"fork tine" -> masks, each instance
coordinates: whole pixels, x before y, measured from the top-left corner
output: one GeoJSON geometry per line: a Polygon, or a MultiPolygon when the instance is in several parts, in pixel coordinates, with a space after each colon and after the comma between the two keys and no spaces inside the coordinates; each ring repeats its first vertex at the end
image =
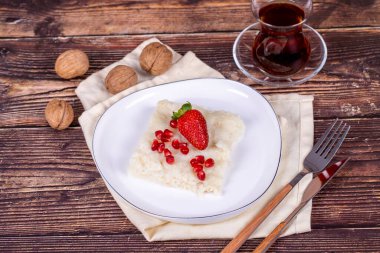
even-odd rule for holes
{"type": "Polygon", "coordinates": [[[335,135],[341,127],[343,123],[343,121],[338,121],[339,123],[338,125],[334,125],[336,126],[329,132],[332,132],[329,136],[327,140],[326,140],[321,148],[317,150],[317,153],[322,154],[326,148],[327,148],[330,143],[330,142],[334,137],[335,135]]]}
{"type": "Polygon", "coordinates": [[[312,150],[315,151],[317,151],[330,132],[331,130],[337,122],[338,121],[338,117],[329,127],[319,139],[315,145],[314,145],[312,150]]]}
{"type": "Polygon", "coordinates": [[[340,125],[338,131],[335,132],[333,136],[334,137],[331,141],[325,148],[325,149],[321,151],[321,156],[323,157],[327,156],[327,155],[334,146],[337,141],[340,137],[341,135],[344,131],[347,124],[345,122],[341,128],[340,125]]]}
{"type": "Polygon", "coordinates": [[[350,129],[350,125],[347,125],[347,127],[343,134],[342,135],[338,142],[335,146],[330,152],[331,153],[327,153],[326,159],[329,161],[331,161],[331,160],[336,153],[338,149],[339,149],[346,137],[350,129]]]}

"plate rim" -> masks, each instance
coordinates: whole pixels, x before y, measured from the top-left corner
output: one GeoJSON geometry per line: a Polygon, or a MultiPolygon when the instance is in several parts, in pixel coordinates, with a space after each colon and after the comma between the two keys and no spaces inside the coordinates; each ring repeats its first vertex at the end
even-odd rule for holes
{"type": "Polygon", "coordinates": [[[282,155],[282,133],[278,117],[277,116],[273,107],[266,98],[262,94],[252,87],[237,81],[224,78],[189,78],[191,79],[177,80],[179,81],[168,82],[157,85],[152,86],[137,90],[123,97],[117,101],[107,108],[99,118],[96,123],[92,137],[92,142],[91,146],[93,159],[97,169],[105,183],[120,197],[130,205],[139,210],[143,212],[152,216],[159,217],[166,219],[174,219],[191,220],[212,218],[219,217],[235,213],[239,214],[241,210],[243,210],[254,203],[264,195],[272,185],[277,175],[282,155]],[[175,83],[182,82],[198,80],[211,80],[220,80],[227,81],[239,86],[243,86],[250,89],[254,92],[261,96],[264,100],[270,107],[275,117],[277,123],[276,125],[278,129],[280,138],[279,139],[279,155],[276,170],[274,175],[270,183],[263,193],[256,198],[250,202],[244,205],[229,211],[223,212],[216,214],[201,216],[171,216],[159,214],[154,213],[146,210],[134,204],[128,200],[113,187],[111,183],[107,180],[105,176],[102,172],[98,163],[95,156],[94,147],[96,131],[100,122],[105,114],[114,106],[131,95],[136,93],[150,89],[175,83]]]}

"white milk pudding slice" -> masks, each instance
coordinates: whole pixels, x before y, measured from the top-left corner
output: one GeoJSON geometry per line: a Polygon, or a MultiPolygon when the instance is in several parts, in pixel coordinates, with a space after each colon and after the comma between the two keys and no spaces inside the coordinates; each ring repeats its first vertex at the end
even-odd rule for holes
{"type": "Polygon", "coordinates": [[[199,194],[206,193],[221,194],[228,169],[233,167],[233,162],[230,161],[231,154],[235,145],[237,144],[244,134],[245,128],[243,121],[236,115],[228,112],[207,110],[196,106],[193,108],[201,112],[205,119],[207,124],[208,140],[208,145],[206,149],[200,150],[196,148],[175,128],[171,127],[169,123],[172,119],[173,112],[177,111],[181,108],[181,104],[171,102],[167,100],[158,101],[157,107],[151,118],[147,132],[144,134],[131,158],[128,169],[128,173],[133,176],[146,180],[168,186],[188,190],[199,194]],[[164,132],[168,134],[161,137],[164,132]],[[199,173],[201,167],[203,172],[199,173]],[[182,147],[178,149],[178,144],[182,147]],[[189,162],[194,159],[192,163],[189,162]],[[170,130],[165,132],[166,129],[170,130]]]}

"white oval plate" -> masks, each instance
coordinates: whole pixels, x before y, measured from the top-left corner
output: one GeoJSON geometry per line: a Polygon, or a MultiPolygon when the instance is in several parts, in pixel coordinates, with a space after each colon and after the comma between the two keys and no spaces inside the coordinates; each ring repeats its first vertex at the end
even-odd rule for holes
{"type": "Polygon", "coordinates": [[[281,137],[279,124],[272,108],[265,98],[253,89],[243,84],[234,81],[223,79],[193,79],[170,83],[145,89],[128,95],[110,107],[102,116],[96,126],[93,141],[93,156],[98,169],[104,179],[120,197],[136,208],[148,214],[162,219],[180,223],[203,224],[224,220],[240,213],[264,194],[271,184],[276,174],[280,158],[281,148],[281,137]],[[155,109],[157,101],[167,99],[174,102],[183,103],[187,101],[210,110],[223,110],[239,115],[245,123],[246,131],[242,139],[235,148],[232,157],[232,168],[224,187],[222,196],[216,196],[212,195],[200,196],[188,191],[171,188],[134,178],[128,175],[128,166],[129,160],[134,150],[147,128],[151,116],[155,109]]]}

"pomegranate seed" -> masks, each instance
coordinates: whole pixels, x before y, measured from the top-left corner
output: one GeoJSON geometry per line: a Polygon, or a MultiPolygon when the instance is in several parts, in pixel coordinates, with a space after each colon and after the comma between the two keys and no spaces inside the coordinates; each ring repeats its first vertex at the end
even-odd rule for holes
{"type": "Polygon", "coordinates": [[[160,140],[161,140],[163,133],[164,132],[160,130],[156,130],[158,131],[155,131],[155,135],[159,141],[160,140]]]}
{"type": "Polygon", "coordinates": [[[199,155],[195,157],[197,159],[198,163],[203,164],[204,162],[204,156],[203,155],[199,155]]]}
{"type": "Polygon", "coordinates": [[[171,151],[169,149],[165,148],[163,152],[164,152],[164,156],[167,157],[172,155],[171,151]]]}
{"type": "Polygon", "coordinates": [[[157,150],[160,154],[161,153],[163,152],[165,148],[165,144],[164,143],[160,143],[157,150]]]}
{"type": "Polygon", "coordinates": [[[206,158],[204,165],[206,168],[210,168],[214,166],[214,160],[212,158],[208,158],[207,160],[206,158]]]}
{"type": "Polygon", "coordinates": [[[172,137],[173,136],[173,132],[171,130],[167,129],[165,129],[163,133],[164,133],[164,135],[168,137],[172,137]]]}
{"type": "Polygon", "coordinates": [[[159,143],[157,139],[154,139],[152,143],[151,148],[152,151],[156,151],[159,145],[159,143]]]}
{"type": "Polygon", "coordinates": [[[189,148],[187,147],[181,147],[180,150],[182,154],[187,155],[189,152],[189,148]]]}
{"type": "Polygon", "coordinates": [[[196,158],[194,158],[190,160],[190,163],[192,167],[195,167],[195,165],[198,165],[198,162],[196,158]]]}
{"type": "Polygon", "coordinates": [[[169,137],[164,134],[163,133],[161,140],[164,142],[170,142],[170,137],[169,137]]]}
{"type": "Polygon", "coordinates": [[[178,139],[174,139],[172,142],[172,145],[174,149],[179,149],[180,145],[180,143],[178,139]]]}
{"type": "Polygon", "coordinates": [[[177,128],[178,123],[176,119],[175,121],[174,119],[170,121],[170,126],[173,128],[177,128]]]}
{"type": "Polygon", "coordinates": [[[200,172],[198,171],[203,171],[203,166],[198,164],[197,164],[193,166],[193,171],[196,173],[200,172]]]}
{"type": "Polygon", "coordinates": [[[166,157],[166,162],[169,164],[173,164],[175,161],[174,157],[171,155],[170,155],[166,157]]]}
{"type": "Polygon", "coordinates": [[[199,180],[204,181],[206,177],[206,175],[204,171],[202,170],[197,172],[197,176],[199,180]]]}
{"type": "Polygon", "coordinates": [[[180,143],[179,146],[181,148],[187,147],[189,145],[186,143],[180,143]]]}

